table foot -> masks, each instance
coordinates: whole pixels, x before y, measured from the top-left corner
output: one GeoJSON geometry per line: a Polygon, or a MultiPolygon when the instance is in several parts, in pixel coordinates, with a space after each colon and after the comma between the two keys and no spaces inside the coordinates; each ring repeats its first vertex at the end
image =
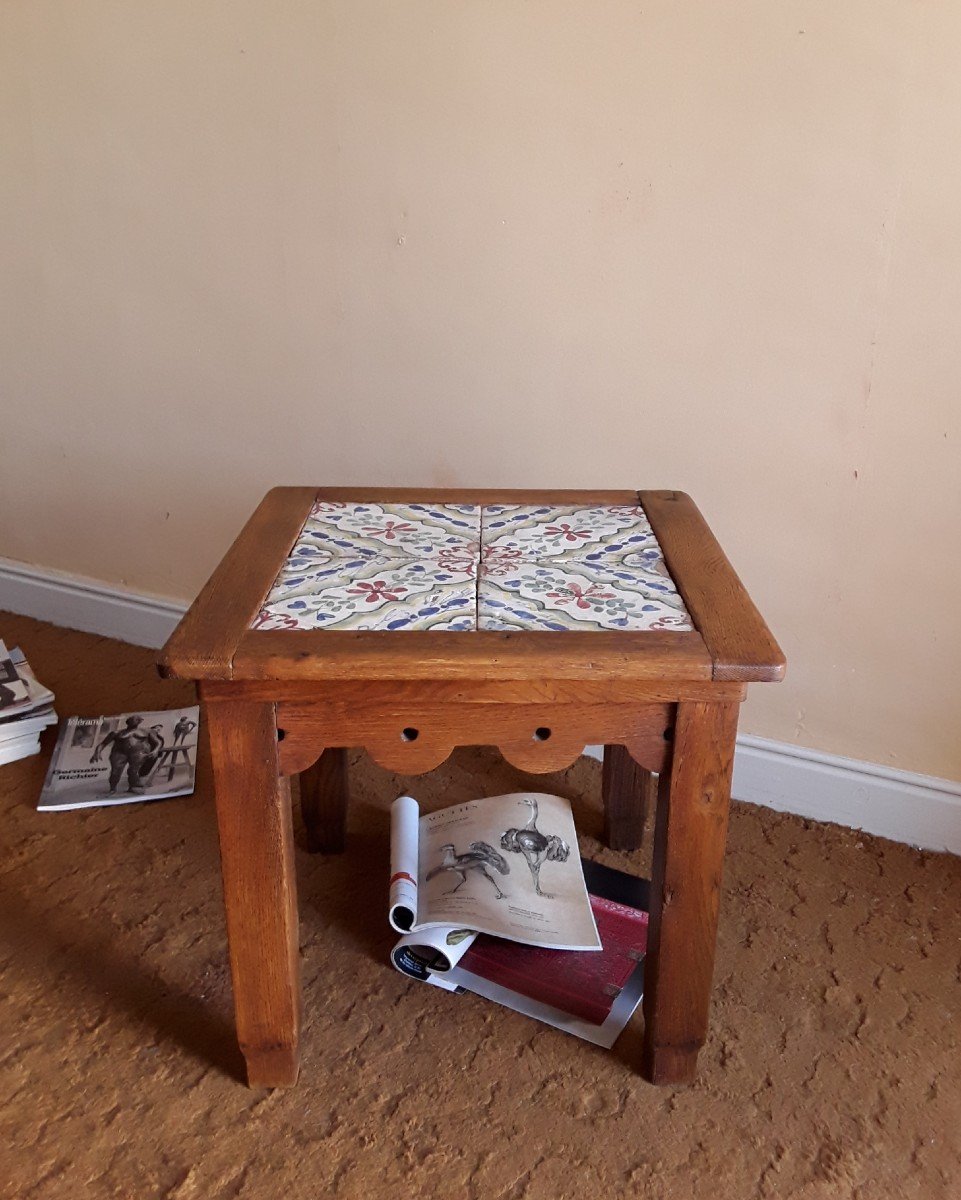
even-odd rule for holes
{"type": "Polygon", "coordinates": [[[346,821],[349,797],[347,750],[342,748],[328,748],[313,765],[300,773],[301,812],[306,832],[307,848],[309,852],[330,854],[344,852],[346,837],[346,821]]]}
{"type": "Polygon", "coordinates": [[[641,1072],[647,1081],[656,1085],[683,1085],[692,1083],[696,1077],[697,1059],[700,1047],[645,1046],[642,1057],[641,1072]]]}
{"type": "Polygon", "coordinates": [[[293,1086],[297,1082],[300,1056],[298,1046],[282,1046],[260,1049],[241,1045],[246,1062],[248,1085],[253,1088],[269,1088],[293,1086]]]}

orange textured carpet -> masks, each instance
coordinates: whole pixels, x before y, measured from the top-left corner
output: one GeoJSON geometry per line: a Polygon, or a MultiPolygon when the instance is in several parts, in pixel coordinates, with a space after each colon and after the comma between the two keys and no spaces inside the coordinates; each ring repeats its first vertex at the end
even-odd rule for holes
{"type": "MultiPolygon", "coordinates": [[[[747,806],[733,806],[710,1036],[692,1089],[653,1089],[631,1071],[638,1039],[632,1028],[609,1054],[468,996],[455,997],[403,979],[385,964],[391,940],[385,919],[388,805],[403,787],[431,807],[529,786],[571,796],[586,856],[645,872],[649,853],[615,854],[600,846],[600,765],[584,760],[560,776],[523,777],[489,750],[462,751],[433,775],[402,781],[353,754],[349,850],[339,858],[319,858],[298,850],[306,1010],[301,1084],[291,1091],[253,1092],[244,1087],[233,1035],[209,769],[203,760],[196,796],[152,804],[46,815],[33,811],[54,737],[47,732],[44,756],[0,768],[2,803],[0,1029],[0,1196],[49,1200],[379,1197],[439,1197],[545,1200],[567,1197],[789,1198],[831,1200],[961,1196],[961,1065],[957,1056],[961,976],[961,861],[747,806]]],[[[23,648],[64,716],[183,705],[191,688],[155,678],[149,651],[0,615],[0,637],[23,648]]]]}

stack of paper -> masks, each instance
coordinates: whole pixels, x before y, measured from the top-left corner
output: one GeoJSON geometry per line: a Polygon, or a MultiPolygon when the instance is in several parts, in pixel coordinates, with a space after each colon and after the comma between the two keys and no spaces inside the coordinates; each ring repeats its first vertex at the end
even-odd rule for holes
{"type": "Polygon", "coordinates": [[[44,728],[56,723],[58,719],[53,707],[54,695],[37,680],[20,649],[16,647],[10,652],[0,640],[0,764],[12,762],[38,753],[40,749],[39,735],[44,728]]]}

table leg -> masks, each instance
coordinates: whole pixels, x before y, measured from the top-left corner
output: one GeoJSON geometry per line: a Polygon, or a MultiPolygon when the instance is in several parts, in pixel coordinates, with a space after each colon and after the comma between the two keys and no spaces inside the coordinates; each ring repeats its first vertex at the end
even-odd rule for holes
{"type": "Polygon", "coordinates": [[[622,744],[604,746],[602,782],[602,795],[604,811],[604,839],[609,848],[616,850],[634,850],[640,847],[643,837],[649,805],[656,797],[656,777],[637,763],[622,744]]]}
{"type": "Polygon", "coordinates": [[[660,778],[655,828],[650,929],[645,969],[643,1073],[653,1083],[675,1084],[693,1081],[698,1053],[706,1038],[738,709],[737,703],[683,702],[678,706],[672,765],[660,778]]]}
{"type": "Polygon", "coordinates": [[[313,765],[300,773],[301,811],[307,835],[307,849],[313,853],[339,853],[344,851],[348,802],[348,774],[347,749],[329,747],[313,765]]]}
{"type": "Polygon", "coordinates": [[[206,713],[212,754],[228,936],[238,1039],[246,1060],[249,1085],[267,1087],[295,1084],[298,1072],[301,999],[297,909],[289,783],[279,772],[275,715],[273,704],[227,700],[208,703],[206,713]]]}

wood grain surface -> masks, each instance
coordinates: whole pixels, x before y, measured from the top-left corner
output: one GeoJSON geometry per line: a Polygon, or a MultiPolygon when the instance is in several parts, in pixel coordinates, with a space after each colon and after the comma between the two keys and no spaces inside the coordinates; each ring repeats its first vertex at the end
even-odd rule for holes
{"type": "Polygon", "coordinates": [[[242,637],[233,658],[232,679],[368,679],[411,680],[608,679],[641,681],[710,680],[713,663],[700,636],[694,632],[528,632],[520,633],[404,631],[400,632],[296,631],[251,631],[242,637]]]}
{"type": "Polygon", "coordinates": [[[504,504],[565,506],[622,505],[637,505],[637,491],[618,489],[585,490],[565,489],[461,489],[402,487],[321,487],[312,489],[317,499],[349,503],[394,503],[500,505],[504,504]]]}
{"type": "Polygon", "coordinates": [[[300,772],[299,780],[301,811],[307,837],[307,849],[312,853],[340,853],[345,849],[346,825],[349,797],[349,787],[347,753],[346,748],[330,748],[325,750],[313,764],[300,772]]]}
{"type": "MultiPolygon", "coordinates": [[[[586,679],[556,679],[546,678],[485,680],[457,679],[390,680],[389,697],[398,706],[428,700],[435,703],[480,704],[624,704],[638,706],[687,700],[742,701],[748,688],[745,684],[704,681],[674,681],[670,682],[618,680],[590,677],[586,679]]],[[[269,680],[200,680],[199,691],[203,698],[289,701],[302,704],[330,700],[346,705],[363,706],[371,697],[371,680],[269,680]]]]}
{"type": "Polygon", "coordinates": [[[279,774],[277,734],[272,704],[224,700],[205,706],[212,758],[228,937],[238,1039],[247,1063],[248,1081],[254,1087],[288,1086],[296,1082],[298,1072],[301,1000],[298,924],[289,785],[279,774]]]}
{"type": "Polygon", "coordinates": [[[640,848],[649,810],[656,800],[657,778],[651,771],[640,765],[622,745],[610,744],[604,747],[602,782],[602,796],[604,812],[604,840],[611,850],[630,851],[640,848]]]}
{"type": "Polygon", "coordinates": [[[694,702],[678,705],[672,766],[660,777],[655,828],[648,952],[645,966],[643,1071],[653,1083],[684,1083],[693,1080],[698,1052],[706,1037],[738,712],[737,705],[694,702]]]}
{"type": "Polygon", "coordinates": [[[253,620],[306,520],[316,491],[312,488],[275,488],[265,496],[160,653],[157,666],[163,676],[194,679],[231,677],[234,650],[253,620]]]}
{"type": "Polygon", "coordinates": [[[714,679],[738,681],[777,681],[784,677],[785,667],[784,655],[694,502],[685,493],[669,491],[640,491],[638,495],[663,552],[669,571],[712,658],[714,679]]]}
{"type": "Polygon", "coordinates": [[[326,748],[346,746],[363,747],[383,768],[405,774],[426,773],[442,763],[457,745],[494,745],[509,761],[523,770],[546,772],[563,769],[576,760],[587,744],[622,744],[651,770],[659,770],[667,758],[674,708],[666,704],[639,707],[596,704],[539,705],[509,704],[483,705],[437,703],[427,699],[398,706],[387,687],[378,694],[372,687],[366,703],[361,708],[332,699],[317,703],[299,704],[285,701],[277,706],[277,720],[285,735],[280,745],[280,769],[286,774],[304,771],[326,748]]]}

